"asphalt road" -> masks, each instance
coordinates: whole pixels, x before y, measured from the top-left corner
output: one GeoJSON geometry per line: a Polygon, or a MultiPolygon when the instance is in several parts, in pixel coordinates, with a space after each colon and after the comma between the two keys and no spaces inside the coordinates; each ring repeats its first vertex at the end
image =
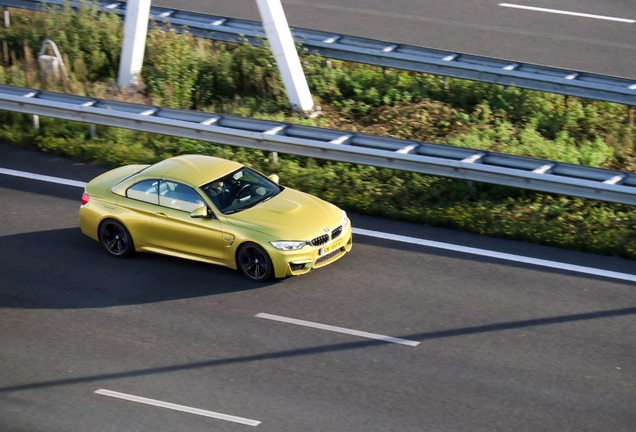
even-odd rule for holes
{"type": "MultiPolygon", "coordinates": [[[[0,174],[0,430],[4,432],[65,431],[243,431],[253,427],[96,394],[102,389],[260,421],[255,430],[283,432],[314,431],[518,431],[633,431],[636,423],[636,283],[543,268],[355,235],[353,251],[336,263],[303,276],[261,285],[250,283],[234,270],[145,253],[121,261],[106,255],[98,243],[80,234],[77,221],[82,189],[0,174]],[[418,341],[418,346],[401,345],[258,318],[259,312],[418,341]]],[[[353,226],[636,274],[633,262],[352,215],[353,226]]],[[[104,169],[0,144],[0,167],[86,181],[104,169]]]]}
{"type": "MultiPolygon", "coordinates": [[[[368,0],[282,0],[290,26],[320,30],[381,40],[499,58],[515,61],[553,66],[636,79],[636,24],[599,19],[508,8],[499,6],[500,0],[394,0],[390,1],[368,0]]],[[[624,19],[636,19],[636,14],[632,0],[595,1],[591,0],[510,0],[509,3],[624,19]]],[[[153,0],[153,5],[169,7],[251,20],[261,20],[255,0],[153,0]]]]}

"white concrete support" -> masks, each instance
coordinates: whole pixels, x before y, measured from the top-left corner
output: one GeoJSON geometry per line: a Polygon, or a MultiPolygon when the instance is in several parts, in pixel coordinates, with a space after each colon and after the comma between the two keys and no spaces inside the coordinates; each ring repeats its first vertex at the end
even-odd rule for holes
{"type": "Polygon", "coordinates": [[[119,87],[138,87],[143,61],[144,52],[149,19],[151,0],[129,0],[126,5],[126,11],[124,27],[124,38],[120,63],[118,82],[119,87]]]}
{"type": "Polygon", "coordinates": [[[306,112],[313,111],[314,103],[306,80],[283,8],[280,0],[256,0],[271,49],[275,57],[289,100],[294,109],[306,112]]]}

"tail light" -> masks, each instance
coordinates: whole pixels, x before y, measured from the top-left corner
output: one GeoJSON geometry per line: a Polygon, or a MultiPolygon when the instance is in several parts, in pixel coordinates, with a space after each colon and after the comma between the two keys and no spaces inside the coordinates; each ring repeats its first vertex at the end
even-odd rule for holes
{"type": "Polygon", "coordinates": [[[90,198],[85,192],[84,192],[81,199],[82,205],[86,205],[89,202],[90,198]]]}

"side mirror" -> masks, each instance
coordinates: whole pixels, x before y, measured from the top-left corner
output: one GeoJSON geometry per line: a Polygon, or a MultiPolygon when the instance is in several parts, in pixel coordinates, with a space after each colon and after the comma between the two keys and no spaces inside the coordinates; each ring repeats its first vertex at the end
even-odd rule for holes
{"type": "Polygon", "coordinates": [[[207,205],[196,209],[191,212],[191,217],[194,218],[213,218],[214,216],[209,213],[207,205]]]}
{"type": "Polygon", "coordinates": [[[274,183],[278,184],[279,182],[279,176],[275,174],[273,174],[268,177],[268,178],[274,182],[274,183]]]}

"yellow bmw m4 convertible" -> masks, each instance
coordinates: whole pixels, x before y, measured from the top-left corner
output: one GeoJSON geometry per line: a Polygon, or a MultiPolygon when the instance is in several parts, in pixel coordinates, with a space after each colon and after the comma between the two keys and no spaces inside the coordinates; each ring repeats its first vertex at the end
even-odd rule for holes
{"type": "Polygon", "coordinates": [[[351,224],[345,212],[334,205],[310,195],[279,185],[277,176],[267,177],[252,169],[232,161],[202,155],[185,155],[168,159],[153,165],[128,165],[107,172],[87,183],[79,213],[79,223],[83,233],[100,242],[109,253],[116,257],[125,257],[134,251],[159,253],[221,265],[240,270],[249,279],[260,282],[275,277],[279,278],[303,274],[336,261],[352,248],[351,224]]]}

